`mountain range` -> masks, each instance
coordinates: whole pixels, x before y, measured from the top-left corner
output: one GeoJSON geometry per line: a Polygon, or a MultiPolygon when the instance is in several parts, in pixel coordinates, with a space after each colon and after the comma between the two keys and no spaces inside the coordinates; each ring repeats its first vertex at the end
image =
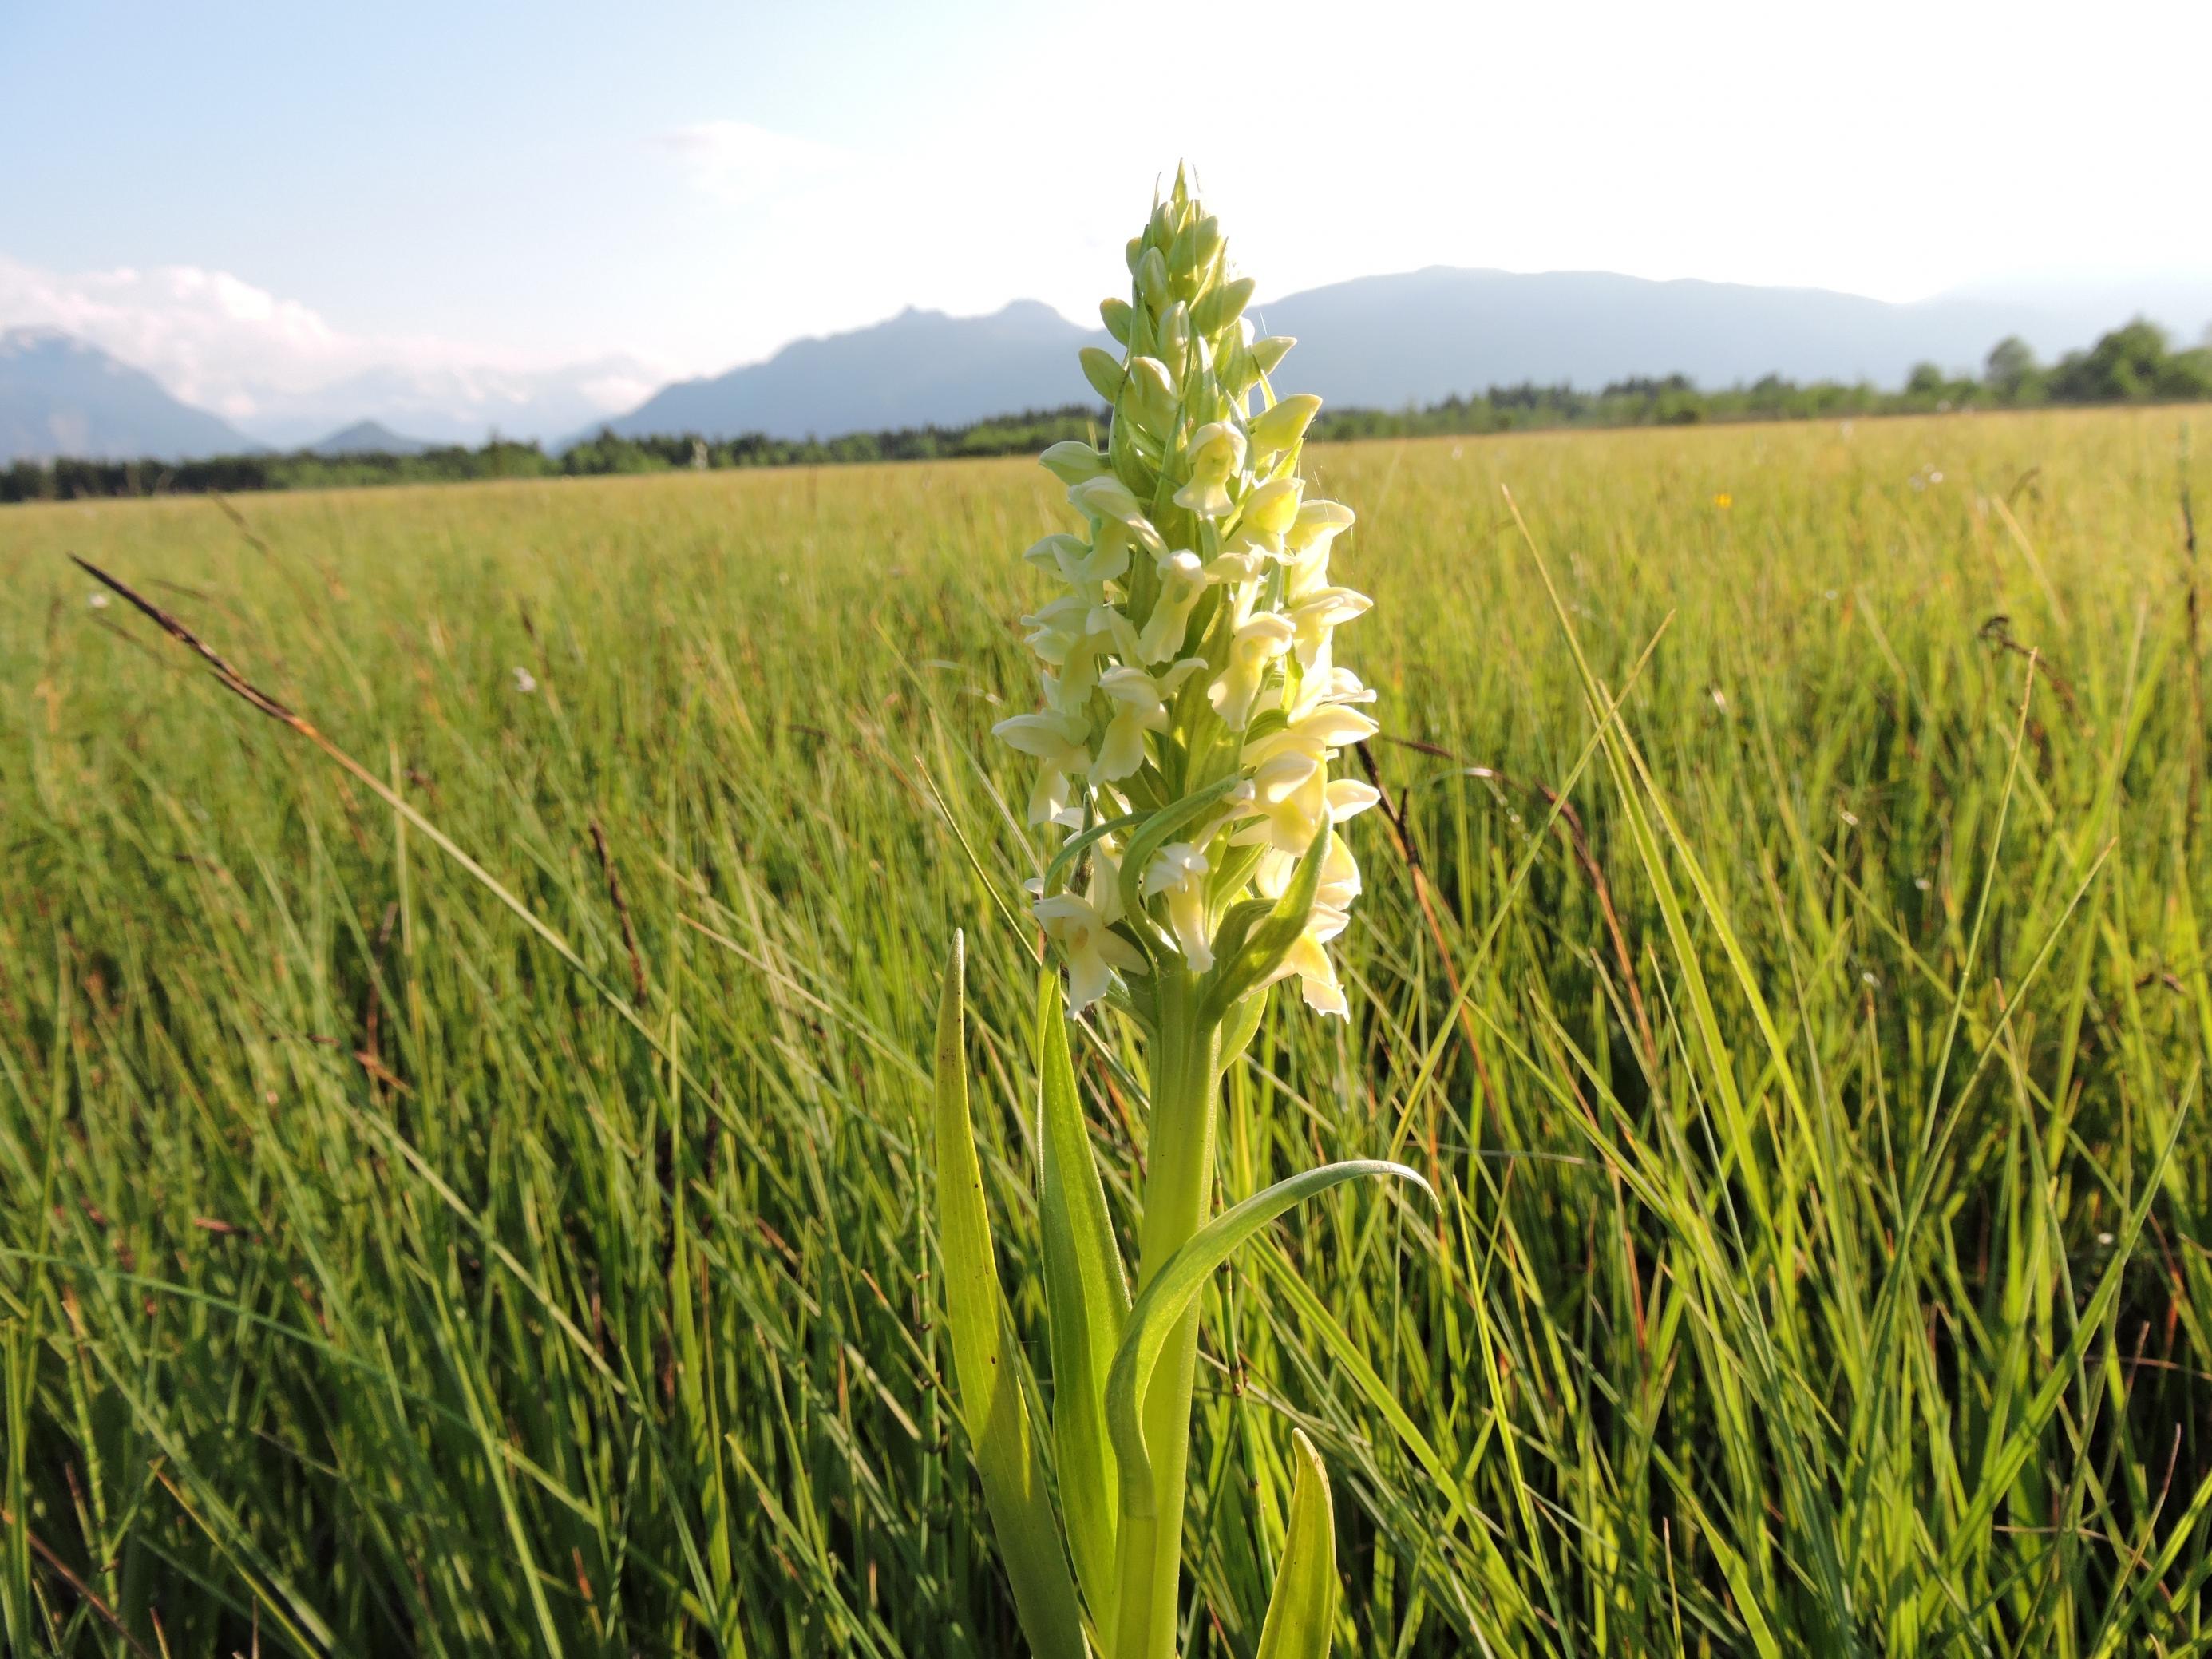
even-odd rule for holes
{"type": "Polygon", "coordinates": [[[55,328],[20,328],[0,334],[0,462],[64,456],[89,459],[172,459],[253,452],[264,447],[216,416],[178,400],[152,377],[55,328]]]}
{"type": "Polygon", "coordinates": [[[486,365],[386,365],[307,389],[249,386],[256,413],[246,424],[274,447],[288,449],[310,445],[343,426],[367,418],[432,445],[482,443],[490,432],[520,439],[554,442],[614,410],[630,407],[652,391],[659,378],[629,358],[612,356],[550,368],[520,370],[486,365]]]}
{"type": "Polygon", "coordinates": [[[405,436],[375,420],[364,420],[355,422],[306,447],[307,453],[327,459],[378,454],[400,456],[422,454],[434,447],[423,440],[405,436]]]}
{"type": "MultiPolygon", "coordinates": [[[[2212,280],[2185,277],[2137,291],[2018,286],[1900,305],[1829,290],[1638,278],[1603,272],[1520,273],[1440,267],[1332,283],[1253,307],[1255,327],[1301,338],[1287,380],[1335,404],[1398,408],[1525,380],[1596,388],[1622,379],[1680,373],[1709,387],[1766,376],[1900,384],[1916,362],[1972,369],[2000,338],[2018,334],[2047,358],[2081,346],[2142,308],[2188,340],[2212,319],[2212,280]]],[[[259,435],[289,448],[313,443],[329,453],[358,453],[358,434],[330,428],[364,419],[435,442],[479,441],[489,427],[526,436],[682,434],[826,438],[853,431],[965,422],[1089,399],[1074,354],[1107,337],[1032,300],[977,318],[911,308],[875,325],[790,343],[763,362],[665,386],[617,416],[601,416],[623,387],[644,388],[634,365],[619,359],[535,375],[483,370],[380,370],[264,406],[259,435]]],[[[0,465],[17,457],[185,457],[257,449],[256,439],[172,397],[149,376],[50,329],[0,334],[0,465]]]]}

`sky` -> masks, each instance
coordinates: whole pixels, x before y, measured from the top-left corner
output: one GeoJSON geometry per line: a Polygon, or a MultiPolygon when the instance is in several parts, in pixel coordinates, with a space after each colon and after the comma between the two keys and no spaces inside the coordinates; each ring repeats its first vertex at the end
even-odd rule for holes
{"type": "Polygon", "coordinates": [[[59,325],[154,372],[179,393],[247,422],[309,388],[374,369],[452,385],[562,369],[611,408],[665,380],[757,361],[792,338],[875,322],[910,304],[971,314],[1034,296],[1081,320],[1125,280],[1120,249],[1179,160],[1190,161],[1262,300],[1335,279],[1440,264],[1826,286],[1896,300],[2074,273],[2212,272],[2202,106],[2182,86],[2212,54],[2212,6],[2203,0],[2108,0],[2100,6],[1960,3],[1410,5],[1385,1],[1161,5],[570,3],[328,5],[0,1],[0,322],[59,325]]]}

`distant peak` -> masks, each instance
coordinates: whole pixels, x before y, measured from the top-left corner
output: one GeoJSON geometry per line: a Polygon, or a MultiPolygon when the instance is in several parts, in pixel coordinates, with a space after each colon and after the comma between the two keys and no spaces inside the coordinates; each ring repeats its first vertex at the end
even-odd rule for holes
{"type": "Polygon", "coordinates": [[[95,349],[60,328],[45,325],[29,325],[0,331],[0,349],[18,351],[59,348],[88,352],[95,349]]]}

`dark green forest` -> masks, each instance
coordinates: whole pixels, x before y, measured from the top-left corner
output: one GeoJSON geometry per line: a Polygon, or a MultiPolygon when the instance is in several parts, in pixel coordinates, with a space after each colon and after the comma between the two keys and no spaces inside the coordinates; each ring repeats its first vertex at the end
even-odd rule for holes
{"type": "MultiPolygon", "coordinates": [[[[2051,405],[2212,400],[2212,343],[2179,350],[2160,326],[2139,318],[2047,366],[2017,337],[1993,347],[1978,377],[1957,377],[1929,362],[1916,367],[1901,389],[1826,381],[1800,383],[1771,375],[1747,386],[1705,390],[1681,375],[1627,380],[1591,392],[1565,385],[1497,386],[1407,410],[1352,408],[1323,411],[1310,432],[1318,441],[1478,434],[1566,427],[1622,427],[1960,412],[2051,405]]],[[[644,473],[672,471],[904,461],[1033,453],[1061,439],[1096,439],[1106,420],[1103,408],[1073,404],[946,428],[930,426],[790,441],[757,434],[714,441],[694,434],[631,438],[605,431],[561,451],[495,438],[479,447],[448,447],[409,455],[250,454],[190,461],[19,461],[0,473],[0,503],[101,497],[644,473]]]]}

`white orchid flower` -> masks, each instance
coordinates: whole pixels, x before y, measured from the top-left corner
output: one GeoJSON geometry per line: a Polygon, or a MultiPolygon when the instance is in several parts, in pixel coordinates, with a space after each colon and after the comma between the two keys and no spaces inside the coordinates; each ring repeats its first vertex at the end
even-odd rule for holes
{"type": "Polygon", "coordinates": [[[1187,842],[1164,846],[1143,875],[1139,890],[1145,897],[1165,897],[1169,924],[1188,966],[1195,973],[1209,971],[1214,961],[1206,925],[1206,890],[1211,865],[1199,847],[1187,842]]]}
{"type": "Polygon", "coordinates": [[[1316,589],[1292,604],[1288,613],[1295,631],[1295,652],[1302,668],[1312,670],[1328,645],[1334,629],[1362,615],[1372,606],[1372,599],[1348,587],[1328,586],[1316,589]]]}
{"type": "Polygon", "coordinates": [[[1242,537],[1279,560],[1286,552],[1285,535],[1296,524],[1304,483],[1296,477],[1278,477],[1261,484],[1246,498],[1237,527],[1242,537]]]}
{"type": "Polygon", "coordinates": [[[1080,510],[1104,524],[1120,524],[1140,544],[1155,556],[1165,550],[1164,544],[1129,487],[1109,472],[1073,485],[1068,490],[1068,500],[1080,510]]]}
{"type": "Polygon", "coordinates": [[[1036,899],[1031,907],[1048,939],[1059,946],[1068,969],[1068,1006],[1077,1013],[1104,996],[1111,988],[1115,973],[1140,973],[1146,970],[1145,958],[1136,948],[1112,931],[1107,921],[1089,900],[1071,893],[1060,893],[1036,899]]]}
{"type": "Polygon", "coordinates": [[[1130,564],[1130,537],[1125,527],[1113,523],[1110,534],[1102,533],[1094,544],[1069,532],[1056,532],[1036,542],[1024,556],[1029,562],[1052,570],[1072,586],[1088,590],[1124,576],[1130,564]]]}
{"type": "Polygon", "coordinates": [[[1172,659],[1182,647],[1191,612],[1208,585],[1207,572],[1193,552],[1180,550],[1164,555],[1156,563],[1159,588],[1152,612],[1139,636],[1137,655],[1147,664],[1172,659]]]}
{"type": "MultiPolygon", "coordinates": [[[[1310,927],[1297,939],[1269,982],[1296,976],[1299,981],[1304,1001],[1316,1012],[1348,1018],[1350,1008],[1323,939],[1310,927]]],[[[1335,921],[1329,936],[1340,930],[1346,918],[1316,908],[1316,918],[1328,916],[1335,921]]]]}
{"type": "Polygon", "coordinates": [[[1296,701],[1289,714],[1293,722],[1324,704],[1369,704],[1376,701],[1376,692],[1364,685],[1352,671],[1331,665],[1318,664],[1302,676],[1296,701]]]}
{"type": "Polygon", "coordinates": [[[1094,781],[1115,781],[1136,773],[1145,763],[1145,733],[1169,730],[1170,716],[1166,703],[1189,675],[1205,665],[1200,659],[1185,659],[1158,676],[1125,664],[1101,674],[1097,689],[1117,706],[1090,773],[1094,781]]]}
{"type": "Polygon", "coordinates": [[[1176,504],[1193,513],[1212,517],[1226,516],[1235,507],[1225,485],[1242,471],[1247,450],[1243,432],[1228,422],[1214,422],[1198,428],[1190,436],[1190,480],[1172,497],[1176,504]]]}
{"type": "Polygon", "coordinates": [[[1254,775],[1255,797],[1248,810],[1250,818],[1230,836],[1233,844],[1265,846],[1294,859],[1308,850],[1324,821],[1338,824],[1375,805],[1380,793],[1363,781],[1328,778],[1325,763],[1299,750],[1278,754],[1259,766],[1254,775]]]}
{"type": "Polygon", "coordinates": [[[1237,625],[1230,644],[1228,664],[1209,688],[1209,701],[1229,728],[1241,731],[1246,724],[1270,664],[1287,653],[1296,635],[1290,620],[1270,611],[1253,615],[1237,625]]]}
{"type": "Polygon", "coordinates": [[[1285,538],[1289,573],[1286,594],[1294,601],[1328,585],[1328,563],[1331,547],[1336,537],[1352,526],[1355,517],[1350,509],[1334,501],[1318,500],[1302,502],[1297,514],[1285,538]]]}
{"type": "Polygon", "coordinates": [[[1291,752],[1304,753],[1316,761],[1324,760],[1330,752],[1357,744],[1375,735],[1380,726],[1370,717],[1343,704],[1321,703],[1292,718],[1285,726],[1246,745],[1242,756],[1247,764],[1257,765],[1278,755],[1291,752]]]}
{"type": "Polygon", "coordinates": [[[1030,823],[1068,823],[1072,812],[1073,826],[1080,827],[1082,814],[1070,805],[1069,784],[1071,775],[1086,772],[1093,763],[1088,744],[1089,724],[1080,717],[1057,712],[1018,715],[996,723],[993,733],[1018,750],[1039,760],[1039,774],[1027,807],[1030,823]]]}

